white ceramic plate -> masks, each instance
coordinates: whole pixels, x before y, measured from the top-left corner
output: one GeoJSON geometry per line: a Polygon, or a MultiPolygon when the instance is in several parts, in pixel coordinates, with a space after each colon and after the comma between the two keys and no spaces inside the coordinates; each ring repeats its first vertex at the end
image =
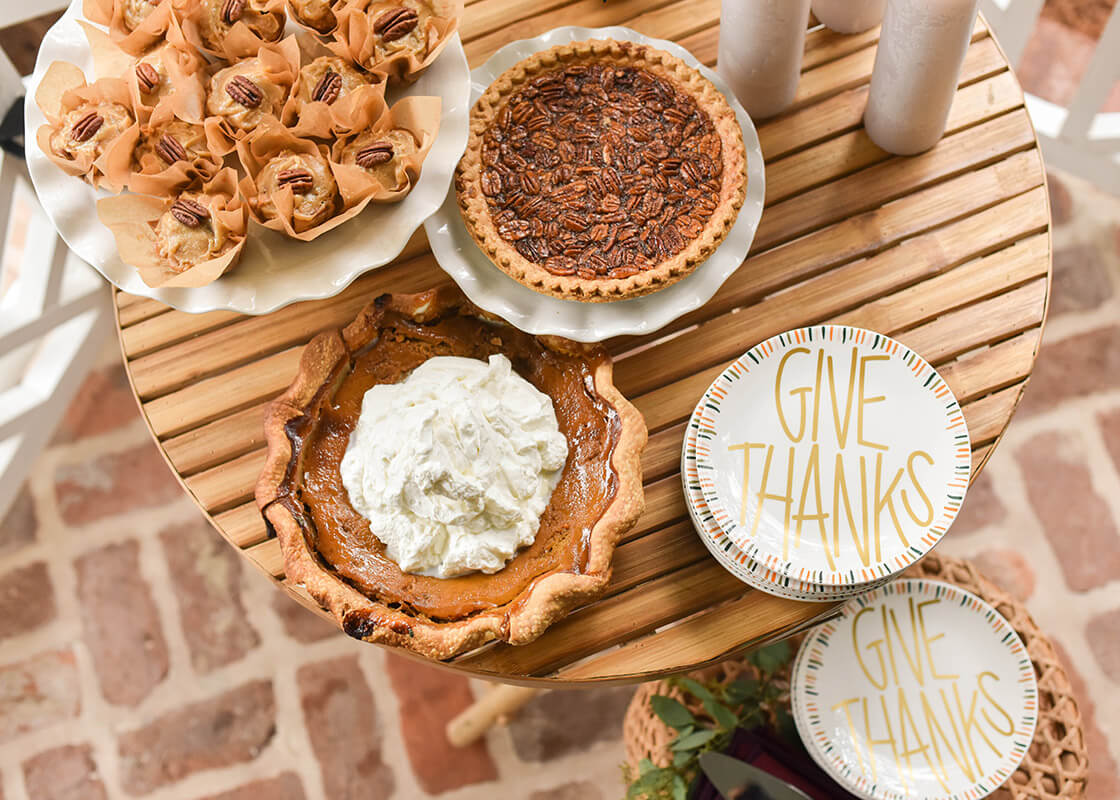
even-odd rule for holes
{"type": "Polygon", "coordinates": [[[821,325],[786,332],[757,345],[736,361],[711,385],[700,408],[703,438],[696,440],[698,483],[714,519],[740,550],[764,567],[808,583],[835,586],[865,586],[903,570],[934,547],[954,520],[967,490],[971,466],[970,444],[964,417],[950,389],[932,367],[907,347],[881,334],[852,327],[821,325]]]}
{"type": "Polygon", "coordinates": [[[808,583],[781,575],[759,564],[741,551],[719,526],[710,512],[700,490],[697,478],[695,442],[699,427],[697,419],[705,400],[701,400],[687,426],[683,444],[681,469],[682,483],[690,518],[702,542],[717,562],[737,578],[753,588],[773,595],[806,602],[833,602],[844,601],[882,585],[888,578],[865,585],[849,587],[839,587],[808,583]]]}
{"type": "Polygon", "coordinates": [[[142,282],[136,270],[120,261],[111,232],[97,221],[95,201],[106,194],[60,171],[37,147],[35,132],[45,120],[33,97],[45,71],[54,60],[70,61],[84,70],[88,79],[96,78],[87,41],[77,21],[81,16],[81,0],[74,0],[61,19],[49,30],[40,48],[25,107],[25,139],[29,171],[42,206],[70,249],[101,272],[108,280],[126,292],[152,298],[181,310],[195,313],[223,309],[249,314],[263,314],[299,300],[323,298],[337,294],[362,274],[395,258],[421,223],[439,207],[447,193],[456,164],[465,147],[469,123],[469,70],[458,34],[448,44],[438,59],[403,93],[390,92],[389,102],[410,94],[442,97],[440,130],[415,187],[399,204],[370,206],[356,218],[309,243],[296,242],[252,222],[247,243],[238,267],[206,287],[152,289],[142,282]]]}
{"type": "Polygon", "coordinates": [[[635,299],[605,303],[584,303],[543,295],[523,286],[491,263],[466,230],[452,190],[439,210],[425,224],[430,244],[440,266],[456,281],[472,302],[531,334],[552,334],[590,343],[618,335],[651,333],[707,302],[746,258],[761,216],[765,194],[764,162],[754,124],[724,81],[678,44],[648,37],[625,27],[587,28],[569,26],[556,28],[536,38],[518,41],[501,48],[486,63],[471,72],[471,105],[503,71],[532,54],[566,42],[608,38],[638,42],[669,52],[697,69],[727,98],[742,128],[746,151],[748,178],[746,197],[733,228],[715,253],[686,278],[658,292],[635,299]]]}
{"type": "Polygon", "coordinates": [[[1022,640],[998,612],[977,597],[949,583],[905,578],[848,602],[839,618],[818,626],[804,641],[793,668],[791,690],[794,718],[803,743],[816,762],[850,792],[870,800],[974,800],[994,792],[1019,765],[1034,735],[1039,695],[1033,666],[1022,640]]]}

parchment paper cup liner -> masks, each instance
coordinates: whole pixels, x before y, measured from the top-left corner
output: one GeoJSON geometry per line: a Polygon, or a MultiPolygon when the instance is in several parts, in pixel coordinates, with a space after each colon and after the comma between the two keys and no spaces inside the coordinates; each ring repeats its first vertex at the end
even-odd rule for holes
{"type": "MultiPolygon", "coordinates": [[[[255,54],[260,61],[266,78],[273,85],[281,88],[286,96],[278,105],[282,113],[293,85],[298,76],[300,60],[299,46],[294,36],[289,36],[279,43],[261,45],[255,54]]],[[[210,151],[217,156],[224,156],[234,151],[239,140],[246,138],[248,134],[234,127],[221,117],[211,115],[205,117],[203,123],[210,151]]],[[[228,65],[216,65],[214,73],[228,65]]],[[[268,126],[268,121],[263,121],[258,130],[268,126]]]]}
{"type": "MultiPolygon", "coordinates": [[[[171,0],[175,14],[178,16],[184,36],[196,48],[215,57],[233,61],[255,55],[262,46],[273,42],[263,39],[242,21],[236,22],[228,31],[217,49],[205,43],[199,25],[199,20],[208,9],[202,0],[171,0]]],[[[285,13],[285,0],[266,0],[257,11],[264,14],[285,13]]]]}
{"type": "Polygon", "coordinates": [[[119,0],[83,0],[83,7],[82,12],[84,17],[100,25],[107,26],[111,23],[115,7],[119,4],[119,0]]]}
{"type": "Polygon", "coordinates": [[[91,158],[85,153],[73,159],[55,153],[50,144],[50,137],[65,114],[86,103],[115,102],[128,108],[135,118],[135,111],[125,82],[115,78],[100,78],[92,84],[87,83],[84,73],[76,66],[67,62],[56,61],[51,64],[38,87],[35,99],[48,121],[37,130],[36,139],[39,147],[47,157],[67,174],[84,178],[97,187],[119,192],[125,184],[110,178],[107,164],[119,158],[121,153],[131,154],[139,135],[139,125],[135,122],[114,139],[106,143],[98,157],[91,158]]]}
{"type": "Polygon", "coordinates": [[[287,7],[288,18],[312,34],[325,37],[330,35],[337,29],[337,17],[334,12],[343,5],[342,0],[328,0],[331,10],[331,16],[332,20],[329,27],[319,28],[315,27],[301,16],[294,3],[288,0],[287,7]]]}
{"type": "Polygon", "coordinates": [[[352,139],[361,135],[364,131],[336,141],[332,149],[332,161],[337,176],[342,174],[355,183],[368,183],[371,203],[391,203],[399,200],[409,193],[419,177],[422,165],[437,136],[441,111],[441,99],[437,97],[408,97],[400,100],[378,119],[371,129],[378,132],[399,129],[408,131],[418,143],[417,152],[398,159],[396,174],[397,184],[391,187],[384,186],[378,178],[365,169],[356,165],[340,163],[342,152],[352,139]]]}
{"type": "Polygon", "coordinates": [[[342,170],[330,158],[330,153],[326,145],[295,136],[292,131],[278,123],[260,128],[252,136],[238,144],[237,150],[246,175],[241,179],[240,188],[252,218],[266,227],[302,241],[310,241],[349,220],[361,212],[370,200],[373,188],[368,180],[361,180],[349,170],[342,170]],[[256,183],[256,177],[267,162],[281,150],[291,150],[298,153],[318,153],[327,159],[337,184],[342,207],[333,216],[314,227],[302,232],[296,232],[292,223],[293,193],[286,187],[268,196],[279,213],[274,217],[264,217],[258,210],[261,194],[256,183]]]}
{"type": "MultiPolygon", "coordinates": [[[[291,128],[296,136],[329,139],[370,128],[387,110],[384,94],[387,84],[382,75],[368,75],[372,85],[362,87],[341,97],[331,104],[320,102],[305,102],[298,97],[303,76],[298,72],[280,119],[291,128]]],[[[302,64],[307,65],[319,57],[336,55],[319,43],[307,37],[301,37],[302,64]]]]}
{"type": "Polygon", "coordinates": [[[171,38],[138,57],[124,51],[101,30],[79,20],[85,32],[93,57],[95,71],[99,77],[118,77],[128,84],[133,106],[139,122],[157,125],[176,117],[188,122],[201,124],[204,115],[206,60],[190,44],[180,38],[176,44],[171,38]],[[141,91],[135,68],[141,60],[161,65],[166,78],[161,81],[154,103],[141,91]]]}
{"type": "Polygon", "coordinates": [[[150,149],[136,154],[145,135],[159,134],[162,126],[143,126],[133,151],[127,155],[120,151],[114,151],[113,157],[106,162],[107,174],[113,180],[122,180],[129,190],[140,194],[164,197],[177,194],[191,184],[199,184],[214,179],[222,169],[222,159],[210,153],[206,148],[206,135],[201,125],[193,126],[186,138],[180,133],[175,138],[182,144],[190,157],[185,161],[179,161],[169,165],[150,149]]]}
{"type": "Polygon", "coordinates": [[[458,26],[464,7],[464,0],[428,0],[436,14],[427,21],[429,47],[426,56],[420,60],[411,51],[403,51],[377,62],[374,55],[376,35],[372,29],[373,20],[381,13],[398,5],[391,0],[348,0],[335,12],[339,23],[332,34],[333,40],[328,45],[337,55],[350,58],[364,69],[392,80],[407,83],[412,81],[437,58],[458,26]]]}
{"type": "Polygon", "coordinates": [[[155,232],[156,222],[177,198],[171,197],[160,198],[129,194],[100,199],[97,203],[98,216],[102,223],[113,232],[119,253],[124,262],[136,268],[146,284],[154,288],[165,287],[195,288],[209,284],[236,265],[245,244],[248,217],[246,206],[238,192],[236,171],[231,168],[222,169],[210,182],[201,186],[201,192],[210,198],[211,223],[222,228],[234,243],[217,258],[205,261],[178,273],[168,268],[160,257],[155,232]]]}
{"type": "Polygon", "coordinates": [[[181,33],[173,12],[172,0],[162,0],[137,28],[130,31],[124,23],[124,0],[83,0],[83,15],[92,22],[108,27],[110,38],[124,51],[138,57],[147,50],[166,40],[172,40],[177,36],[181,39],[181,33]]]}

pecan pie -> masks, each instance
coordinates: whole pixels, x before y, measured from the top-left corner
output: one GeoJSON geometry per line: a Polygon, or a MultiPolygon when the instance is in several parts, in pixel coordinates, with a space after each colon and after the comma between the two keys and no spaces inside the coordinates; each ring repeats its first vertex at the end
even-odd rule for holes
{"type": "Polygon", "coordinates": [[[593,302],[617,300],[653,292],[680,280],[706,259],[725,238],[743,202],[746,182],[745,155],[741,129],[726,99],[699,72],[668,53],[627,42],[597,40],[558,46],[519,62],[496,79],[473,108],[470,139],[456,174],[457,194],[464,220],[474,239],[496,265],[533,290],[558,297],[593,302]]]}
{"type": "MultiPolygon", "coordinates": [[[[614,546],[643,509],[639,456],[647,438],[640,413],[613,387],[610,357],[599,347],[527,335],[477,310],[457,290],[443,289],[416,295],[383,295],[367,306],[347,328],[320,334],[305,348],[294,384],[270,407],[264,424],[269,453],[256,490],[257,504],[279,538],[289,579],[302,585],[354,638],[406,648],[431,658],[449,658],[494,638],[521,645],[537,637],[556,619],[602,594],[609,580],[614,546]],[[379,385],[399,383],[436,355],[485,360],[498,353],[507,357],[519,375],[552,400],[557,424],[568,444],[567,459],[539,523],[535,539],[494,573],[477,572],[448,578],[406,572],[388,556],[385,545],[350,502],[340,468],[368,390],[379,385]]],[[[429,501],[416,497],[417,508],[429,501]]]]}

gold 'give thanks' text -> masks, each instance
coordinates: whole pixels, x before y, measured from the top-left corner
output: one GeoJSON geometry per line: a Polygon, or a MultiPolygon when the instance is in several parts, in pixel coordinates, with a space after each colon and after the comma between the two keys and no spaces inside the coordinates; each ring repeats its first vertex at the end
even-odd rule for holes
{"type": "Polygon", "coordinates": [[[864,567],[881,560],[883,535],[892,534],[908,547],[902,514],[922,528],[933,524],[935,510],[921,479],[935,463],[932,455],[921,449],[899,454],[888,444],[870,439],[876,414],[905,414],[907,409],[891,408],[888,395],[868,395],[869,375],[890,357],[880,354],[863,355],[853,346],[846,364],[837,362],[821,348],[796,347],[784,353],[778,365],[772,393],[782,438],[777,441],[746,441],[729,445],[729,451],[742,451],[742,490],[739,524],[756,536],[764,510],[777,506],[783,520],[783,558],[789,559],[791,548],[799,548],[806,525],[818,535],[830,569],[834,569],[845,542],[850,542],[864,567]],[[822,444],[829,450],[835,447],[831,486],[822,477],[822,444]],[[807,381],[793,376],[809,374],[814,377],[807,381]]]}

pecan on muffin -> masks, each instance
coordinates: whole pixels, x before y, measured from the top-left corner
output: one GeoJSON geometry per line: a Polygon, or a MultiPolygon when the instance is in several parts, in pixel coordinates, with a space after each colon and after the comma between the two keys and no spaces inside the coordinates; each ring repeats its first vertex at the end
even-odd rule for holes
{"type": "Polygon", "coordinates": [[[385,190],[396,191],[408,185],[408,177],[404,171],[402,160],[418,151],[418,144],[411,132],[401,129],[391,129],[383,131],[366,131],[354,137],[338,148],[338,160],[340,164],[354,165],[367,171],[385,190]]]}
{"type": "Polygon", "coordinates": [[[206,105],[207,114],[221,119],[233,132],[234,138],[240,138],[258,126],[264,119],[278,115],[287,94],[287,87],[278,86],[267,73],[259,58],[255,57],[246,59],[220,70],[211,77],[206,105]]]}
{"type": "Polygon", "coordinates": [[[293,18],[300,24],[321,34],[328,34],[337,27],[337,18],[334,12],[342,4],[341,0],[288,0],[288,9],[293,18]]]}
{"type": "Polygon", "coordinates": [[[241,24],[263,42],[276,42],[282,37],[285,23],[283,7],[272,0],[196,0],[197,4],[187,15],[197,27],[199,37],[204,48],[210,51],[220,53],[224,52],[225,40],[236,25],[241,24]]]}
{"type": "Polygon", "coordinates": [[[64,113],[49,140],[52,152],[66,159],[91,165],[103,154],[107,146],[134,124],[133,112],[118,102],[103,101],[82,104],[64,113]]]}
{"type": "Polygon", "coordinates": [[[327,159],[318,153],[283,150],[274,155],[260,170],[256,176],[257,196],[251,202],[253,210],[264,220],[278,219],[283,212],[277,206],[278,195],[291,191],[290,223],[295,233],[302,233],[321,224],[334,215],[339,206],[337,185],[327,159]]]}

